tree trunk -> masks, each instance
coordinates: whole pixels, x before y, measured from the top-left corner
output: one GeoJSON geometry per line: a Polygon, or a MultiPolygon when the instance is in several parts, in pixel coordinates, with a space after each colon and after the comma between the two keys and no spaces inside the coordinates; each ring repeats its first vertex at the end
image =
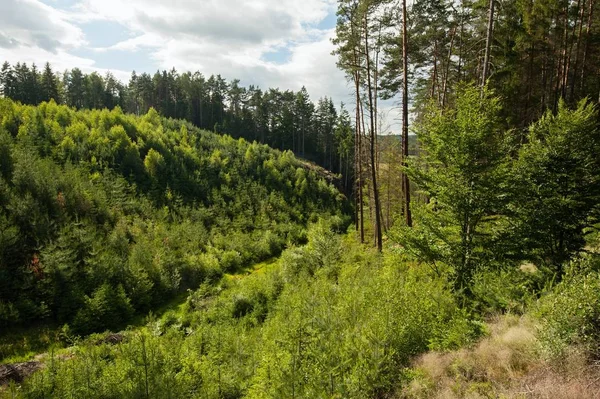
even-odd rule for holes
{"type": "Polygon", "coordinates": [[[594,0],[590,0],[588,18],[586,29],[586,34],[585,45],[582,60],[582,65],[580,87],[581,91],[583,91],[585,80],[586,62],[587,54],[589,51],[590,33],[593,19],[594,0]]]}
{"type": "MultiPolygon", "coordinates": [[[[531,110],[530,112],[533,86],[534,78],[534,69],[535,47],[535,42],[532,40],[530,47],[529,56],[529,62],[527,82],[527,91],[525,111],[524,120],[523,125],[527,126],[530,122],[531,110]]],[[[524,137],[524,134],[521,134],[521,143],[524,137]]]]}
{"type": "Polygon", "coordinates": [[[547,51],[543,51],[543,58],[542,69],[541,74],[542,72],[542,87],[541,91],[542,93],[540,103],[540,113],[543,114],[546,108],[547,85],[547,74],[548,74],[547,70],[548,66],[547,57],[547,51]]]}
{"type": "MultiPolygon", "coordinates": [[[[354,154],[354,181],[353,188],[355,204],[355,226],[357,233],[359,230],[359,190],[358,188],[360,183],[359,180],[358,166],[359,160],[358,154],[359,142],[359,118],[358,97],[357,102],[355,116],[355,131],[354,154]]],[[[358,73],[354,73],[355,79],[355,83],[357,94],[358,92],[358,81],[356,77],[358,73]]]]}
{"type": "Polygon", "coordinates": [[[366,131],[364,110],[364,106],[362,101],[359,96],[360,112],[361,124],[362,128],[360,136],[360,145],[361,143],[359,154],[359,165],[361,178],[360,193],[360,197],[361,227],[361,243],[364,243],[364,204],[363,191],[365,183],[365,177],[363,173],[363,160],[365,156],[364,149],[362,145],[363,141],[362,142],[363,138],[367,139],[366,131]]]}
{"type": "Polygon", "coordinates": [[[561,82],[560,84],[561,88],[560,92],[563,99],[566,97],[566,89],[568,81],[568,71],[569,67],[568,65],[570,56],[568,49],[568,42],[569,40],[568,35],[569,5],[569,0],[565,1],[564,14],[564,24],[562,58],[561,82]]]}
{"type": "Polygon", "coordinates": [[[451,37],[449,49],[447,58],[446,62],[446,66],[444,74],[444,78],[442,88],[441,106],[444,107],[446,102],[447,88],[449,78],[451,59],[453,50],[454,40],[456,32],[456,28],[453,28],[451,32],[451,37]]]}
{"type": "Polygon", "coordinates": [[[570,99],[574,101],[574,94],[576,83],[578,71],[579,59],[580,48],[584,22],[584,16],[585,12],[586,0],[583,0],[583,3],[579,9],[579,28],[577,36],[577,41],[575,53],[575,58],[573,70],[573,77],[571,82],[570,95],[570,99]]]}
{"type": "MultiPolygon", "coordinates": [[[[435,90],[437,82],[438,77],[437,64],[437,51],[438,53],[437,45],[437,41],[435,38],[434,41],[433,64],[433,70],[431,86],[430,93],[430,98],[433,99],[435,95],[435,90]]],[[[404,53],[404,34],[403,36],[403,55],[404,53]]]]}
{"type": "Polygon", "coordinates": [[[392,161],[393,147],[389,150],[389,158],[387,162],[387,200],[386,219],[386,223],[388,231],[391,226],[391,221],[390,217],[391,213],[391,189],[392,185],[391,172],[391,167],[393,163],[392,161]]]}
{"type": "Polygon", "coordinates": [[[490,0],[486,40],[484,60],[483,65],[483,69],[481,81],[481,92],[483,96],[483,89],[487,82],[489,71],[490,56],[491,50],[491,45],[493,33],[494,23],[494,14],[495,0],[490,0]]]}
{"type": "MultiPolygon", "coordinates": [[[[560,44],[554,43],[552,54],[554,63],[556,60],[555,70],[555,74],[551,76],[551,82],[550,87],[552,87],[552,83],[554,78],[556,79],[554,86],[554,96],[552,104],[552,109],[554,113],[556,113],[558,105],[561,78],[562,64],[562,58],[558,53],[557,49],[559,49],[560,44]]],[[[556,25],[558,27],[560,22],[560,18],[558,14],[555,19],[556,25]]],[[[556,29],[558,33],[558,28],[556,28],[556,29]]]]}
{"type": "Polygon", "coordinates": [[[373,92],[371,76],[371,67],[369,51],[368,36],[368,27],[367,14],[365,14],[364,24],[365,32],[365,48],[367,72],[367,82],[369,106],[370,126],[370,158],[373,195],[375,219],[375,231],[376,243],[378,251],[382,251],[382,239],[380,215],[377,181],[375,159],[375,138],[376,134],[375,119],[374,113],[376,113],[373,101],[373,92]]]}
{"type": "Polygon", "coordinates": [[[464,4],[461,0],[461,5],[460,28],[460,33],[459,37],[460,43],[458,58],[457,73],[457,77],[458,81],[462,81],[461,72],[462,61],[463,51],[463,47],[464,41],[463,43],[464,25],[464,4]]]}
{"type": "MultiPolygon", "coordinates": [[[[359,231],[360,237],[360,242],[364,244],[364,220],[363,199],[362,186],[363,188],[362,175],[362,159],[361,120],[361,107],[360,92],[359,88],[360,84],[360,74],[357,70],[355,74],[356,106],[356,125],[355,129],[356,133],[355,142],[355,168],[357,188],[356,204],[357,206],[357,218],[360,222],[356,224],[359,231]]],[[[354,53],[357,66],[358,62],[356,52],[354,53]]]]}
{"type": "MultiPolygon", "coordinates": [[[[402,167],[406,169],[408,154],[408,51],[407,28],[407,13],[406,0],[402,0],[402,12],[403,18],[402,27],[403,31],[402,38],[402,46],[403,52],[402,56],[403,72],[402,110],[402,167]]],[[[406,173],[403,169],[402,176],[402,188],[404,196],[404,212],[406,224],[407,226],[412,227],[412,217],[410,207],[410,183],[406,173]]]]}

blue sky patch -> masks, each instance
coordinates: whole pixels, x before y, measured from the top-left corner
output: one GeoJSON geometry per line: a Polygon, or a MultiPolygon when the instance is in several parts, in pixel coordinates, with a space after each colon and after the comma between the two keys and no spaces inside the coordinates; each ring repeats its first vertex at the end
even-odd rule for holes
{"type": "Polygon", "coordinates": [[[95,61],[94,67],[113,70],[120,70],[130,72],[134,70],[139,74],[144,72],[155,73],[158,68],[155,62],[150,56],[147,51],[131,51],[111,50],[100,52],[84,48],[71,51],[74,55],[85,58],[92,59],[95,61]]]}
{"type": "Polygon", "coordinates": [[[104,47],[108,47],[130,38],[130,36],[125,28],[120,23],[109,21],[91,21],[80,25],[85,35],[86,40],[89,42],[89,46],[93,48],[104,47]]]}
{"type": "Polygon", "coordinates": [[[56,9],[58,9],[67,10],[71,8],[81,0],[41,0],[39,1],[43,3],[56,9]]]}
{"type": "Polygon", "coordinates": [[[337,23],[337,17],[335,12],[332,12],[327,15],[327,17],[322,20],[317,24],[316,28],[319,29],[326,30],[330,29],[335,28],[335,27],[337,23]]]}
{"type": "Polygon", "coordinates": [[[268,52],[263,54],[261,58],[264,61],[276,64],[283,64],[287,63],[291,59],[292,53],[290,49],[289,44],[288,46],[280,48],[274,51],[268,52]]]}

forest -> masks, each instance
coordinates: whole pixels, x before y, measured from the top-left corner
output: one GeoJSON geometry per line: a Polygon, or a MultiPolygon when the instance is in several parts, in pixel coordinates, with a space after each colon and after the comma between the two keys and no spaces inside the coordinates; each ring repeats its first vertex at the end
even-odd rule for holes
{"type": "Polygon", "coordinates": [[[56,74],[48,62],[40,73],[35,65],[4,63],[0,83],[0,397],[27,398],[597,398],[600,387],[600,20],[596,0],[493,0],[449,2],[444,0],[338,0],[333,52],[354,101],[337,108],[330,97],[313,102],[306,91],[242,88],[240,81],[175,70],[132,76],[128,83],[75,68],[56,74]],[[382,126],[382,108],[389,99],[400,104],[400,130],[391,135],[382,126]]]}
{"type": "Polygon", "coordinates": [[[138,75],[133,70],[129,84],[123,84],[110,73],[102,76],[96,72],[84,74],[78,67],[56,74],[48,62],[40,72],[35,64],[18,63],[14,65],[4,61],[0,74],[0,84],[4,96],[25,104],[36,105],[41,102],[53,99],[59,104],[64,104],[77,109],[112,109],[118,105],[125,113],[144,115],[152,107],[162,116],[177,119],[185,119],[199,128],[269,145],[273,148],[292,151],[297,155],[315,162],[336,173],[350,174],[352,165],[349,156],[351,150],[350,117],[342,105],[337,109],[331,98],[325,97],[314,103],[305,87],[296,92],[274,88],[263,91],[256,86],[242,87],[238,78],[228,82],[219,75],[206,78],[201,72],[178,73],[175,69],[158,71],[153,75],[146,73],[138,75]]]}
{"type": "Polygon", "coordinates": [[[163,119],[152,109],[143,117],[124,115],[120,109],[79,112],[51,101],[37,107],[22,105],[3,99],[0,104],[2,115],[2,263],[0,324],[24,323],[45,318],[71,322],[77,332],[89,332],[120,324],[137,311],[148,310],[175,294],[206,280],[218,280],[223,273],[279,254],[284,245],[306,242],[305,226],[314,213],[340,213],[344,206],[343,196],[316,170],[297,161],[290,152],[275,152],[266,146],[200,131],[185,122],[163,119]],[[109,300],[109,307],[100,312],[96,307],[109,300]]]}

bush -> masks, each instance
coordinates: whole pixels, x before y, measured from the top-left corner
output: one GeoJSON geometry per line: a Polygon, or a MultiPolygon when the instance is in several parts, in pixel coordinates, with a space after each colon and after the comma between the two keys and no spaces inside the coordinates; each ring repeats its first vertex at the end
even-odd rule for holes
{"type": "Polygon", "coordinates": [[[252,312],[254,305],[249,299],[244,296],[238,295],[233,298],[233,302],[232,315],[235,318],[239,318],[244,316],[252,312]]]}
{"type": "Polygon", "coordinates": [[[286,250],[281,260],[288,283],[265,322],[261,348],[258,357],[260,361],[248,393],[248,397],[289,397],[294,394],[300,397],[338,397],[351,398],[382,397],[398,380],[400,369],[407,364],[413,356],[424,351],[437,340],[438,345],[448,347],[459,344],[457,336],[465,332],[469,340],[481,332],[480,325],[471,321],[464,313],[459,312],[445,281],[431,278],[424,269],[400,267],[393,262],[383,262],[380,255],[366,251],[348,240],[348,250],[329,258],[325,257],[325,247],[334,255],[338,249],[335,244],[324,226],[318,226],[310,233],[318,242],[311,241],[308,248],[286,250]],[[322,272],[333,268],[339,269],[335,276],[322,272]]]}
{"type": "Polygon", "coordinates": [[[107,330],[122,327],[122,324],[132,316],[133,312],[133,308],[121,284],[116,289],[107,283],[105,283],[93,293],[91,297],[86,296],[84,306],[76,315],[73,322],[73,327],[74,331],[80,334],[86,334],[95,331],[107,330]]]}
{"type": "Polygon", "coordinates": [[[526,308],[543,288],[546,281],[547,275],[531,264],[525,264],[518,268],[515,267],[507,269],[482,271],[474,276],[472,289],[474,306],[480,311],[485,314],[494,314],[500,312],[524,313],[526,308]]]}
{"type": "MultiPolygon", "coordinates": [[[[478,338],[482,336],[485,332],[485,327],[484,323],[469,315],[465,309],[460,309],[450,315],[450,319],[442,322],[438,324],[433,336],[430,341],[429,348],[433,350],[444,351],[457,349],[472,343],[478,338]]],[[[440,316],[448,316],[443,314],[440,316]]]]}
{"type": "Polygon", "coordinates": [[[242,258],[240,253],[236,251],[232,250],[228,250],[223,252],[220,256],[220,262],[221,268],[224,272],[228,272],[230,273],[235,271],[242,266],[242,258]]]}
{"type": "Polygon", "coordinates": [[[0,300],[0,326],[5,327],[9,326],[15,322],[19,319],[19,312],[12,303],[5,303],[0,300]]]}
{"type": "Polygon", "coordinates": [[[599,347],[600,337],[600,273],[595,270],[597,263],[596,259],[586,258],[571,263],[567,278],[555,287],[555,289],[540,300],[535,313],[539,318],[541,324],[539,335],[543,348],[547,355],[551,357],[558,357],[564,354],[565,350],[571,345],[581,346],[597,356],[600,355],[599,347]]]}
{"type": "Polygon", "coordinates": [[[317,268],[317,263],[314,259],[314,253],[305,247],[300,247],[298,248],[292,248],[283,252],[281,260],[283,267],[283,273],[287,282],[295,281],[298,277],[303,275],[310,276],[314,275],[317,268]]]}

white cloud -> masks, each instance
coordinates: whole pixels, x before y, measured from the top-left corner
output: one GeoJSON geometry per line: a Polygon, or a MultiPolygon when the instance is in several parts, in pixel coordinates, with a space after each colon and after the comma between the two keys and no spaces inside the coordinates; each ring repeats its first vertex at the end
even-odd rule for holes
{"type": "MultiPolygon", "coordinates": [[[[78,67],[87,72],[95,71],[104,74],[108,70],[95,67],[95,60],[74,55],[69,51],[86,45],[85,37],[81,28],[69,20],[71,16],[63,11],[58,10],[36,0],[0,0],[0,60],[15,64],[19,62],[34,64],[41,68],[45,62],[50,62],[55,70],[61,72],[67,69],[78,67]]],[[[128,79],[129,74],[117,70],[113,72],[119,79],[128,79]]]]}
{"type": "Polygon", "coordinates": [[[333,31],[324,31],[316,41],[296,42],[288,48],[290,54],[288,60],[283,63],[267,62],[261,58],[265,50],[259,46],[238,49],[222,47],[218,43],[204,42],[190,42],[175,40],[170,40],[152,52],[154,58],[161,68],[169,69],[173,66],[180,70],[198,70],[206,75],[219,74],[228,79],[239,78],[244,85],[254,84],[264,89],[278,87],[283,90],[290,89],[297,91],[303,86],[307,87],[312,99],[316,101],[319,97],[328,96],[333,97],[336,102],[343,101],[348,102],[348,95],[351,91],[347,86],[344,74],[336,68],[336,58],[330,54],[334,47],[330,41],[333,31]]]}
{"type": "Polygon", "coordinates": [[[151,34],[141,34],[141,35],[119,42],[111,46],[104,48],[94,48],[95,51],[100,52],[105,52],[110,50],[129,51],[135,51],[141,48],[148,47],[160,47],[161,39],[155,35],[151,34]]]}
{"type": "MultiPolygon", "coordinates": [[[[273,88],[297,90],[306,85],[313,101],[324,96],[331,96],[337,104],[342,100],[352,109],[352,88],[336,65],[336,57],[330,54],[334,47],[330,40],[334,33],[333,29],[317,29],[319,22],[335,11],[337,0],[81,0],[67,11],[62,11],[35,0],[0,0],[0,58],[13,63],[24,62],[41,64],[48,60],[58,72],[68,68],[78,67],[87,72],[94,71],[104,73],[107,69],[97,68],[93,50],[102,55],[105,64],[115,57],[115,65],[119,65],[117,57],[127,57],[128,53],[136,51],[154,61],[153,65],[145,65],[137,71],[175,68],[181,71],[198,70],[206,75],[220,74],[227,79],[239,78],[244,85],[254,84],[264,89],[273,88]],[[91,48],[85,39],[86,22],[107,21],[121,25],[130,38],[104,48],[91,48]],[[287,54],[277,62],[267,61],[264,55],[282,50],[287,54]],[[87,57],[75,56],[72,50],[76,48],[86,50],[87,57]]],[[[112,69],[113,73],[124,82],[128,81],[131,72],[112,69]]],[[[392,104],[381,102],[382,107],[389,109],[392,104]]]]}
{"type": "Polygon", "coordinates": [[[24,47],[38,47],[52,53],[56,53],[61,50],[75,48],[85,44],[84,35],[79,27],[68,21],[68,15],[37,0],[1,0],[0,5],[0,35],[6,40],[0,40],[0,48],[8,48],[17,46],[24,47]]]}
{"type": "MultiPolygon", "coordinates": [[[[159,60],[161,53],[177,51],[185,47],[216,58],[223,52],[230,57],[246,56],[250,54],[257,60],[265,53],[304,39],[310,32],[305,28],[309,24],[316,24],[327,16],[334,8],[333,0],[307,0],[300,2],[293,0],[254,0],[250,1],[224,0],[197,1],[193,0],[132,0],[125,2],[121,0],[84,0],[76,6],[78,11],[72,18],[79,20],[99,19],[118,22],[127,28],[134,37],[111,46],[107,49],[132,50],[143,48],[161,48],[156,52],[159,60]],[[167,45],[175,49],[166,49],[167,45]]],[[[159,65],[166,68],[170,65],[159,65]]]]}
{"type": "Polygon", "coordinates": [[[239,78],[245,84],[255,84],[265,89],[271,87],[297,90],[306,85],[314,100],[325,95],[332,96],[338,101],[346,98],[348,92],[344,76],[335,66],[335,57],[330,54],[333,49],[330,39],[333,34],[333,30],[319,30],[314,27],[336,9],[336,0],[251,0],[241,2],[237,0],[213,0],[207,1],[185,0],[103,0],[84,0],[77,5],[78,18],[86,20],[94,19],[115,21],[126,27],[133,37],[97,51],[119,50],[126,51],[142,50],[147,51],[160,69],[197,70],[207,75],[220,74],[228,79],[239,78]],[[279,63],[265,61],[263,55],[283,49],[290,54],[288,60],[279,63]]]}
{"type": "Polygon", "coordinates": [[[109,71],[118,79],[124,82],[128,81],[131,75],[131,71],[124,71],[116,69],[97,68],[93,59],[76,56],[64,51],[50,52],[38,47],[33,47],[19,46],[11,49],[0,48],[0,60],[7,61],[13,65],[19,62],[24,62],[31,66],[34,62],[40,70],[46,62],[49,62],[55,72],[63,73],[67,69],[79,68],[86,73],[97,72],[103,76],[109,71]]]}
{"type": "Polygon", "coordinates": [[[209,0],[205,1],[187,0],[131,0],[127,1],[117,0],[82,0],[76,7],[80,12],[79,19],[103,19],[119,22],[133,31],[159,33],[168,38],[188,36],[195,38],[211,38],[218,41],[231,41],[243,43],[270,40],[277,40],[282,37],[287,38],[303,34],[302,24],[318,23],[334,8],[334,0],[305,0],[301,2],[294,0],[253,0],[249,1],[229,0],[209,0]]]}

